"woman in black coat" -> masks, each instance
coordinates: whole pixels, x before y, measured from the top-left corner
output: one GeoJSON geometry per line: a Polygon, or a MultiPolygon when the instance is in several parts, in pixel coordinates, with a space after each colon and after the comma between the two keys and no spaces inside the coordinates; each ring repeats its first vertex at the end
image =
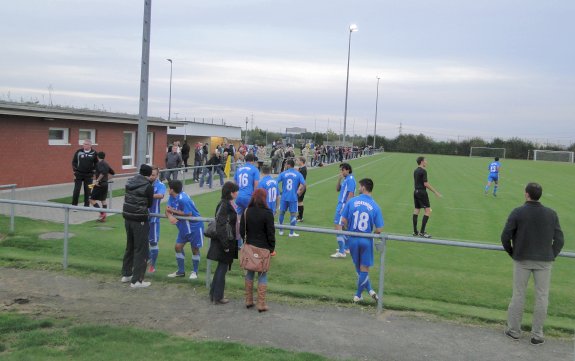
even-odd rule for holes
{"type": "MultiPolygon", "coordinates": [[[[275,251],[275,230],[273,214],[267,203],[267,192],[261,188],[255,190],[246,211],[242,214],[240,224],[240,233],[245,242],[253,246],[270,250],[270,253],[275,251]]],[[[257,292],[258,295],[257,308],[259,312],[264,312],[268,310],[266,303],[267,279],[267,272],[259,272],[257,292]]],[[[254,306],[253,297],[253,287],[255,272],[248,270],[245,277],[245,304],[248,309],[254,306]]]]}
{"type": "Polygon", "coordinates": [[[211,239],[210,246],[207,255],[208,259],[218,262],[213,278],[210,289],[210,300],[215,304],[225,304],[230,301],[224,297],[225,277],[227,272],[231,267],[233,260],[238,258],[238,251],[236,231],[237,213],[236,213],[234,201],[238,194],[238,187],[235,183],[227,181],[222,188],[222,195],[221,200],[216,209],[216,228],[218,236],[211,239]]]}

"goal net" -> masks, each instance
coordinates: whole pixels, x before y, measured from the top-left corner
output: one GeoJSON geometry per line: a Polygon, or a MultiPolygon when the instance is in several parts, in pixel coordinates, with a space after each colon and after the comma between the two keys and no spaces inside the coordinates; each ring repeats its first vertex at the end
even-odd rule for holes
{"type": "Polygon", "coordinates": [[[493,157],[505,158],[506,150],[505,148],[501,148],[481,147],[471,147],[469,156],[472,157],[490,157],[495,158],[493,157]]]}
{"type": "Polygon", "coordinates": [[[538,161],[552,161],[569,162],[574,163],[574,152],[568,151],[560,151],[538,150],[533,150],[533,160],[538,161]]]}

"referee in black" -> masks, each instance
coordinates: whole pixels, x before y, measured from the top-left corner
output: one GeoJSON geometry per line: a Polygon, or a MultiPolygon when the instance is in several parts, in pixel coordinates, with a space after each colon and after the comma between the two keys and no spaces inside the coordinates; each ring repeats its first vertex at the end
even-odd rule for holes
{"type": "MultiPolygon", "coordinates": [[[[299,222],[303,222],[304,206],[304,199],[307,187],[305,187],[301,195],[298,195],[298,212],[297,221],[299,222]]],[[[299,165],[300,165],[298,170],[302,175],[305,181],[307,177],[307,173],[306,158],[304,157],[300,157],[299,160],[299,165]]]]}
{"type": "Polygon", "coordinates": [[[427,193],[427,189],[433,192],[437,197],[441,197],[440,193],[434,189],[428,181],[426,168],[427,162],[423,156],[419,156],[416,161],[418,165],[414,172],[414,209],[412,218],[413,224],[413,236],[419,236],[425,238],[431,238],[431,235],[425,232],[426,226],[431,213],[430,201],[427,193]],[[421,229],[418,233],[417,224],[418,226],[418,216],[421,209],[424,209],[424,215],[422,221],[421,229]]]}

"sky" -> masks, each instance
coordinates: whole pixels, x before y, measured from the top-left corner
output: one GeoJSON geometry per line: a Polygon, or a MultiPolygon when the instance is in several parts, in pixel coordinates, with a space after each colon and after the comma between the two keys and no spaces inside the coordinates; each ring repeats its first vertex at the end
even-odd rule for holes
{"type": "MultiPolygon", "coordinates": [[[[288,127],[302,127],[310,131],[343,131],[350,24],[356,24],[359,30],[351,34],[348,104],[346,134],[373,135],[377,100],[377,135],[394,138],[399,134],[423,134],[443,141],[479,137],[486,139],[518,137],[544,143],[575,144],[575,21],[575,0],[365,0],[361,1],[319,0],[152,0],[148,115],[169,118],[170,64],[166,59],[172,59],[171,119],[224,122],[229,125],[256,127],[279,132],[288,127]]],[[[144,0],[1,0],[0,100],[27,101],[134,114],[138,114],[139,103],[144,0]]]]}

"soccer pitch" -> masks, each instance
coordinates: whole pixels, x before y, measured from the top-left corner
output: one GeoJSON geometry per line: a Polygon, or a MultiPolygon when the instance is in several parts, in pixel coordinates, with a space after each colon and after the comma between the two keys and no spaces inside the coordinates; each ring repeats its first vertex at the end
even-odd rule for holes
{"type": "MultiPolygon", "coordinates": [[[[426,230],[436,238],[499,244],[499,236],[510,210],[524,203],[524,185],[531,180],[543,185],[542,203],[558,211],[566,240],[565,251],[574,251],[570,237],[575,231],[575,217],[569,204],[575,193],[569,181],[575,179],[574,164],[503,159],[498,198],[483,193],[491,159],[430,155],[428,159],[428,180],[444,196],[440,199],[429,193],[433,212],[426,230]]],[[[386,256],[384,308],[428,312],[452,318],[478,319],[488,322],[503,322],[511,295],[512,277],[512,260],[503,252],[389,241],[386,256]]],[[[337,245],[334,235],[300,232],[300,238],[289,238],[277,235],[277,256],[273,258],[269,276],[269,296],[270,300],[302,304],[316,301],[353,307],[351,302],[356,288],[356,273],[351,259],[330,259],[337,245]]],[[[375,184],[373,195],[381,207],[385,222],[384,233],[411,235],[413,176],[418,154],[385,153],[350,161],[356,180],[366,177],[372,178],[375,184]]],[[[107,231],[99,230],[96,221],[69,227],[74,234],[69,243],[69,271],[118,278],[125,242],[125,233],[122,217],[112,216],[106,223],[107,231]]],[[[17,233],[0,242],[0,266],[61,269],[62,242],[45,242],[37,237],[41,233],[62,230],[62,225],[18,218],[16,222],[17,233]]],[[[336,164],[308,171],[304,222],[297,225],[331,228],[337,196],[335,188],[339,169],[336,164]]],[[[573,279],[575,259],[558,258],[553,267],[547,329],[572,333],[575,319],[575,283],[573,279]]],[[[206,268],[207,241],[201,252],[200,280],[191,282],[187,279],[169,279],[165,276],[176,268],[173,245],[178,230],[162,219],[159,255],[156,274],[146,276],[154,282],[164,282],[185,285],[190,283],[201,292],[206,268]]],[[[220,193],[217,191],[192,197],[202,215],[212,218],[220,193]]],[[[238,298],[243,296],[242,272],[236,262],[227,277],[226,294],[238,298]]],[[[377,288],[379,259],[376,251],[376,262],[370,273],[371,284],[377,288]]],[[[531,292],[528,297],[524,324],[529,325],[533,301],[531,292]]],[[[186,248],[186,268],[190,267],[190,250],[186,248]]],[[[0,216],[0,226],[7,226],[9,218],[0,216]]],[[[375,303],[368,300],[363,305],[374,310],[375,303]]]]}

